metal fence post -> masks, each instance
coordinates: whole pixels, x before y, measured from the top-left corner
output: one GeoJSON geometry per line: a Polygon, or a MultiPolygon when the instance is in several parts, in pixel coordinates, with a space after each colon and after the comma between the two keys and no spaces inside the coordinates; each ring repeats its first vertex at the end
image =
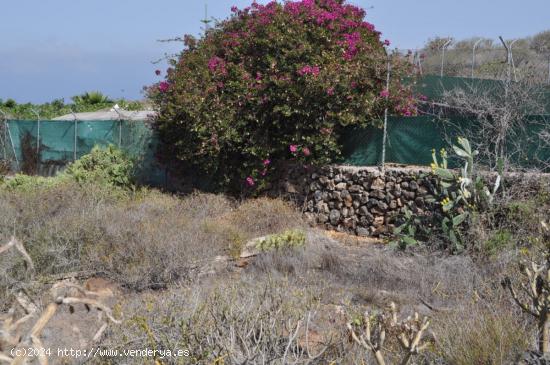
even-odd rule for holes
{"type": "Polygon", "coordinates": [[[78,130],[77,132],[78,125],[78,121],[75,117],[74,124],[74,146],[73,157],[73,161],[76,161],[77,159],[77,144],[78,130]]]}
{"type": "Polygon", "coordinates": [[[388,105],[387,105],[389,97],[390,78],[391,68],[390,55],[388,55],[387,60],[387,65],[386,86],[386,90],[385,88],[386,94],[385,93],[386,106],[384,112],[384,124],[383,131],[382,152],[382,174],[386,173],[385,172],[386,147],[387,133],[388,108],[388,105]]]}

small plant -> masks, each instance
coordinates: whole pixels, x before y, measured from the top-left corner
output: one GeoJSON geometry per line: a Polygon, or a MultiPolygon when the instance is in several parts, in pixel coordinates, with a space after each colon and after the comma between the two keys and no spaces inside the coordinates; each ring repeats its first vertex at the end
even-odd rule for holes
{"type": "Polygon", "coordinates": [[[268,236],[257,244],[256,248],[261,251],[265,251],[276,250],[287,248],[295,248],[304,246],[306,238],[305,233],[300,230],[288,230],[281,233],[268,236]]]}
{"type": "Polygon", "coordinates": [[[405,207],[404,214],[403,216],[405,220],[403,224],[396,228],[395,228],[393,233],[398,237],[398,240],[392,242],[392,245],[396,246],[400,249],[405,249],[410,246],[415,246],[419,244],[419,242],[416,238],[420,232],[419,233],[420,229],[424,235],[429,234],[431,230],[428,226],[427,222],[420,216],[416,215],[407,207],[405,207]]]}
{"type": "Polygon", "coordinates": [[[123,151],[112,145],[103,148],[96,145],[91,152],[68,166],[65,175],[74,178],[78,183],[95,182],[116,187],[129,188],[133,186],[133,175],[134,165],[132,160],[125,155],[123,151]]]}
{"type": "MultiPolygon", "coordinates": [[[[540,351],[545,354],[550,354],[550,251],[548,245],[550,241],[548,241],[545,253],[540,263],[535,260],[531,260],[522,262],[519,267],[525,281],[520,285],[521,292],[516,291],[511,279],[507,277],[503,280],[502,285],[508,289],[513,299],[520,308],[526,313],[534,317],[537,321],[539,343],[538,346],[540,351]]],[[[550,229],[545,222],[541,222],[542,229],[550,238],[550,229]]]]}
{"type": "MultiPolygon", "coordinates": [[[[464,250],[464,244],[462,234],[464,227],[469,224],[473,211],[487,209],[492,205],[496,194],[501,182],[501,173],[500,171],[491,190],[489,189],[482,177],[474,172],[474,159],[478,152],[472,150],[469,141],[464,138],[458,138],[458,144],[453,146],[454,153],[465,162],[458,173],[448,167],[448,158],[446,150],[442,149],[437,157],[435,149],[432,153],[433,162],[431,165],[433,174],[438,178],[438,184],[434,195],[437,199],[440,211],[433,213],[432,219],[434,226],[439,226],[441,231],[450,242],[452,251],[456,252],[464,250]]],[[[405,232],[401,240],[407,239],[411,244],[419,231],[418,227],[426,226],[424,221],[405,211],[406,223],[396,229],[398,234],[405,232]]]]}
{"type": "Polygon", "coordinates": [[[408,317],[404,320],[399,320],[397,314],[395,303],[391,303],[390,310],[373,316],[369,312],[365,312],[361,323],[348,323],[347,326],[353,340],[363,348],[368,351],[372,352],[378,365],[386,365],[386,360],[384,355],[386,339],[391,336],[395,336],[399,342],[404,354],[400,362],[401,365],[407,364],[413,356],[424,350],[429,343],[424,341],[424,335],[430,324],[427,317],[420,318],[417,312],[413,317],[408,317]]]}

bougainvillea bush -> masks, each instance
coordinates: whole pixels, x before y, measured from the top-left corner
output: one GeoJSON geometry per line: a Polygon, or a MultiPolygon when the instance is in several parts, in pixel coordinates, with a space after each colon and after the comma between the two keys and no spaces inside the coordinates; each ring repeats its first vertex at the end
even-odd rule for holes
{"type": "Polygon", "coordinates": [[[184,49],[168,70],[164,80],[149,88],[149,96],[156,102],[159,112],[156,122],[163,144],[161,156],[214,179],[220,188],[236,191],[260,189],[290,160],[307,165],[334,161],[340,154],[338,136],[343,126],[362,125],[378,120],[387,104],[393,112],[407,115],[415,112],[410,91],[400,83],[408,67],[396,57],[392,57],[392,80],[389,92],[385,90],[387,61],[385,46],[390,45],[372,25],[365,21],[365,11],[344,1],[330,0],[304,0],[279,3],[274,1],[264,5],[254,3],[246,9],[232,8],[232,16],[219,22],[199,39],[186,35],[184,49]]]}

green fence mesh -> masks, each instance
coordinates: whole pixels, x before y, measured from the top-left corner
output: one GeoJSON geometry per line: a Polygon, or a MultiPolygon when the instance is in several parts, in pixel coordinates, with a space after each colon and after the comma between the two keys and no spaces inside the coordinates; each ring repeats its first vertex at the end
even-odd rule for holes
{"type": "MultiPolygon", "coordinates": [[[[11,120],[4,123],[3,132],[0,136],[2,158],[11,161],[15,170],[21,170],[25,161],[31,156],[33,151],[39,151],[37,167],[41,175],[53,175],[68,163],[86,154],[96,145],[114,144],[119,146],[138,161],[138,178],[143,183],[159,186],[167,186],[167,172],[156,162],[155,155],[159,141],[149,123],[141,121],[98,120],[94,121],[34,121],[11,120]]],[[[468,129],[470,135],[475,134],[475,122],[454,117],[445,122],[426,116],[404,118],[400,117],[390,117],[388,121],[388,135],[386,157],[386,162],[414,165],[429,165],[432,159],[431,154],[432,149],[446,148],[468,129]]],[[[383,133],[381,129],[371,127],[367,128],[349,128],[344,132],[341,142],[343,146],[344,163],[352,165],[379,165],[382,161],[382,145],[383,133]]],[[[514,155],[515,164],[525,167],[550,167],[550,146],[539,143],[542,137],[550,141],[550,136],[542,136],[542,131],[548,128],[550,117],[532,117],[526,129],[516,134],[514,138],[521,143],[522,151],[514,155]]],[[[444,90],[473,85],[491,90],[497,90],[499,81],[449,77],[427,76],[417,80],[416,91],[436,101],[444,90]]],[[[546,98],[550,113],[550,89],[546,89],[546,98]]]]}
{"type": "Polygon", "coordinates": [[[43,175],[52,175],[67,164],[90,152],[95,145],[103,145],[114,144],[126,151],[136,161],[138,178],[143,183],[161,186],[165,184],[166,171],[156,162],[155,155],[158,141],[149,123],[138,121],[30,121],[13,120],[6,122],[7,131],[4,135],[4,150],[0,151],[5,159],[12,160],[13,168],[18,171],[23,169],[26,159],[38,159],[37,170],[43,175]]]}
{"type": "MultiPolygon", "coordinates": [[[[474,121],[457,117],[448,119],[444,122],[429,116],[419,116],[417,117],[392,117],[388,118],[386,154],[386,162],[413,165],[429,165],[432,161],[432,149],[438,151],[442,148],[448,149],[451,144],[456,143],[457,137],[467,135],[475,137],[476,125],[474,121]]],[[[543,130],[548,127],[550,121],[544,117],[531,117],[525,129],[514,134],[514,144],[523,146],[520,151],[516,151],[512,156],[512,163],[525,168],[533,167],[547,169],[550,164],[550,145],[542,139],[550,137],[542,135],[543,130]]],[[[382,152],[383,130],[375,127],[349,128],[344,132],[341,142],[343,146],[344,163],[357,166],[372,165],[379,165],[382,161],[382,152]]],[[[450,160],[451,167],[456,167],[455,161],[450,160]]]]}

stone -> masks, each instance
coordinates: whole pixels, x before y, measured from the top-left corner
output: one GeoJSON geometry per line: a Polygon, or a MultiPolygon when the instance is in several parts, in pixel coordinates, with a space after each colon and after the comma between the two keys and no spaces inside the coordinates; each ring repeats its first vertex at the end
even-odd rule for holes
{"type": "Polygon", "coordinates": [[[334,200],[340,201],[342,200],[341,196],[341,192],[337,191],[333,191],[331,195],[331,198],[334,200]]]}
{"type": "Polygon", "coordinates": [[[340,192],[341,196],[341,198],[345,201],[352,201],[352,197],[348,190],[345,190],[345,189],[340,192]]]}
{"type": "Polygon", "coordinates": [[[341,215],[340,211],[336,209],[332,209],[334,210],[331,210],[329,215],[330,223],[333,225],[337,225],[340,219],[341,215]]]}
{"type": "Polygon", "coordinates": [[[327,185],[329,180],[327,176],[320,176],[319,178],[319,182],[324,186],[326,186],[327,185]]]}
{"type": "Polygon", "coordinates": [[[422,197],[418,197],[414,199],[415,203],[418,207],[423,207],[425,203],[423,198],[422,197]]]}
{"type": "Polygon", "coordinates": [[[419,190],[418,189],[419,187],[417,182],[415,181],[411,181],[409,185],[409,189],[413,191],[419,190]]]}
{"type": "Polygon", "coordinates": [[[356,230],[356,234],[361,237],[366,237],[370,236],[370,232],[369,229],[362,227],[358,227],[356,230]]]}
{"type": "Polygon", "coordinates": [[[369,200],[369,194],[367,193],[363,193],[359,199],[360,204],[366,204],[369,200]]]}
{"type": "Polygon", "coordinates": [[[363,187],[359,185],[352,185],[349,189],[350,192],[355,193],[359,192],[363,190],[363,187]]]}
{"type": "Polygon", "coordinates": [[[343,208],[341,212],[342,216],[345,218],[347,218],[349,214],[349,209],[347,208],[343,208]]]}
{"type": "Polygon", "coordinates": [[[284,185],[285,191],[288,193],[297,193],[297,190],[295,186],[291,183],[287,181],[286,181],[284,185]]]}
{"type": "Polygon", "coordinates": [[[327,188],[327,189],[331,191],[335,189],[335,184],[334,180],[328,180],[327,185],[326,184],[327,188]]]}
{"type": "Polygon", "coordinates": [[[329,219],[329,217],[325,214],[319,214],[318,213],[317,218],[318,223],[326,223],[329,219]]]}
{"type": "Polygon", "coordinates": [[[314,197],[315,201],[321,201],[323,198],[322,194],[323,195],[322,191],[318,190],[317,189],[314,193],[314,197]]]}
{"type": "Polygon", "coordinates": [[[417,195],[422,196],[424,196],[428,194],[428,190],[424,187],[419,187],[419,189],[417,191],[417,195]]]}
{"type": "Polygon", "coordinates": [[[373,224],[374,227],[379,227],[383,225],[384,225],[384,217],[382,216],[378,216],[380,217],[375,217],[373,224]]]}
{"type": "Polygon", "coordinates": [[[370,214],[370,213],[367,207],[365,206],[361,206],[358,211],[359,215],[361,215],[365,216],[369,214],[370,214]]]}
{"type": "Polygon", "coordinates": [[[385,195],[384,191],[380,190],[374,190],[370,195],[374,197],[375,198],[380,200],[385,199],[385,195]]]}
{"type": "Polygon", "coordinates": [[[343,225],[347,228],[350,229],[354,229],[356,225],[356,221],[352,218],[348,218],[344,219],[343,225]]]}
{"type": "Polygon", "coordinates": [[[342,183],[339,183],[335,186],[336,190],[343,190],[347,188],[347,184],[344,182],[340,182],[342,183]]]}
{"type": "Polygon", "coordinates": [[[393,210],[397,209],[397,202],[396,200],[392,200],[389,205],[389,207],[392,211],[393,210]]]}
{"type": "Polygon", "coordinates": [[[360,202],[357,200],[353,200],[352,206],[356,209],[360,207],[360,202]]]}
{"type": "Polygon", "coordinates": [[[403,181],[402,183],[401,181],[401,185],[400,183],[402,189],[409,189],[409,183],[405,181],[403,181]]]}
{"type": "Polygon", "coordinates": [[[385,186],[385,185],[384,181],[380,178],[375,178],[371,184],[370,189],[375,190],[384,190],[385,186]]]}

